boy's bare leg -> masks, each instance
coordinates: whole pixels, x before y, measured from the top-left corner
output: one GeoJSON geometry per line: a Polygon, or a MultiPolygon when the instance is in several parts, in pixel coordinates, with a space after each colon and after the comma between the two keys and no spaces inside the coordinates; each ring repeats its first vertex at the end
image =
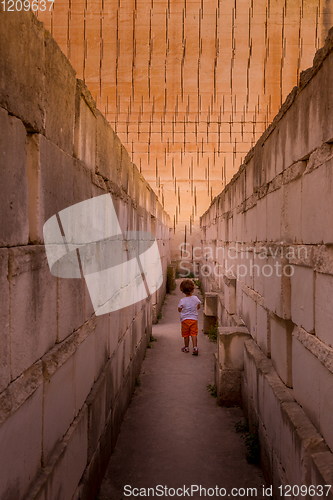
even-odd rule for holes
{"type": "Polygon", "coordinates": [[[184,338],[184,343],[185,347],[189,347],[189,336],[185,337],[184,338]]]}
{"type": "Polygon", "coordinates": [[[191,337],[192,339],[193,347],[197,347],[197,336],[193,336],[191,337]]]}

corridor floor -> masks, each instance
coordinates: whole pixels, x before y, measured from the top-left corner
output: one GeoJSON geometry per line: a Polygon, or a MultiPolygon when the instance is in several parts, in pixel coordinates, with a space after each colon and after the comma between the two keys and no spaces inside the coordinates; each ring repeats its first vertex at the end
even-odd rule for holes
{"type": "MultiPolygon", "coordinates": [[[[171,496],[188,496],[200,498],[205,496],[205,491],[199,487],[206,488],[206,497],[220,498],[221,494],[235,498],[250,498],[246,488],[257,488],[256,498],[265,498],[262,493],[263,479],[261,469],[247,463],[245,458],[246,450],[243,439],[235,430],[235,423],[242,419],[241,408],[223,408],[217,405],[215,399],[207,390],[208,383],[214,385],[214,362],[213,355],[216,350],[216,344],[210,341],[202,332],[202,308],[200,309],[198,342],[199,356],[181,352],[182,342],[177,304],[182,296],[177,279],[177,290],[167,296],[162,311],[162,319],[153,328],[153,335],[157,340],[147,352],[140,375],[141,384],[136,390],[127,412],[112,456],[98,496],[98,500],[116,500],[146,496],[153,498],[164,498],[171,496]],[[230,493],[233,488],[245,488],[237,494],[230,493]],[[181,488],[177,493],[173,489],[181,488]]],[[[197,288],[195,293],[202,299],[197,288]]]]}

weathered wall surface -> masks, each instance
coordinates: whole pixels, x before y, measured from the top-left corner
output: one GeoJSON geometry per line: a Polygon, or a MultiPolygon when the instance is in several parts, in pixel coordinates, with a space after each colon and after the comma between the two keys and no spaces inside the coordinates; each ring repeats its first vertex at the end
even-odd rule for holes
{"type": "Polygon", "coordinates": [[[74,204],[102,194],[111,193],[122,230],[151,231],[158,240],[164,275],[169,259],[169,219],[149,186],[132,163],[124,147],[96,106],[85,86],[77,80],[73,69],[50,35],[31,13],[8,13],[0,10],[0,168],[1,175],[0,270],[1,293],[0,327],[0,499],[17,500],[27,497],[42,500],[84,498],[94,498],[95,488],[114,445],[123,415],[129,402],[151,330],[152,320],[163,300],[166,285],[148,299],[116,312],[96,317],[83,279],[57,279],[51,273],[47,263],[42,230],[44,222],[57,212],[74,204]]]}
{"type": "Polygon", "coordinates": [[[252,423],[257,423],[262,447],[262,461],[268,480],[274,484],[275,497],[279,497],[278,485],[332,484],[333,456],[332,398],[333,378],[333,252],[333,124],[332,119],[333,105],[331,88],[333,84],[333,34],[332,29],[324,47],[315,55],[313,67],[302,74],[300,86],[290,94],[274,121],[248,155],[236,175],[201,218],[203,247],[202,276],[205,292],[216,292],[215,311],[206,313],[218,317],[221,327],[228,327],[229,345],[224,330],[220,330],[220,355],[218,368],[222,384],[233,368],[225,362],[237,354],[235,331],[247,331],[249,340],[245,340],[243,388],[243,403],[252,423]]]}

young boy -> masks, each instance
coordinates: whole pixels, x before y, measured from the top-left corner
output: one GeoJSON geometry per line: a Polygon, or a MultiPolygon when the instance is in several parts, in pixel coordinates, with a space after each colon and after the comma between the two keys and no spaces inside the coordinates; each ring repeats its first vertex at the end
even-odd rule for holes
{"type": "Polygon", "coordinates": [[[198,355],[197,341],[198,329],[198,310],[201,305],[201,301],[193,293],[195,287],[194,282],[190,279],[184,279],[180,285],[180,290],[186,295],[180,301],[178,305],[178,311],[180,312],[181,328],[182,337],[184,338],[184,346],[181,350],[187,354],[189,351],[189,338],[191,335],[193,346],[193,355],[198,355]]]}

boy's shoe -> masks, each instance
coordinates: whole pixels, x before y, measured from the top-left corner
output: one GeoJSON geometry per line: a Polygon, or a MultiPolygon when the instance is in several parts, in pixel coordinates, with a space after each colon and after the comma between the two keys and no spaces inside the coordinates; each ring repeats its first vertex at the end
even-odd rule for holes
{"type": "Polygon", "coordinates": [[[193,348],[193,353],[191,354],[195,355],[198,355],[198,348],[196,347],[193,348]]]}
{"type": "Polygon", "coordinates": [[[189,348],[187,347],[182,347],[181,351],[187,353],[189,353],[189,348]]]}

